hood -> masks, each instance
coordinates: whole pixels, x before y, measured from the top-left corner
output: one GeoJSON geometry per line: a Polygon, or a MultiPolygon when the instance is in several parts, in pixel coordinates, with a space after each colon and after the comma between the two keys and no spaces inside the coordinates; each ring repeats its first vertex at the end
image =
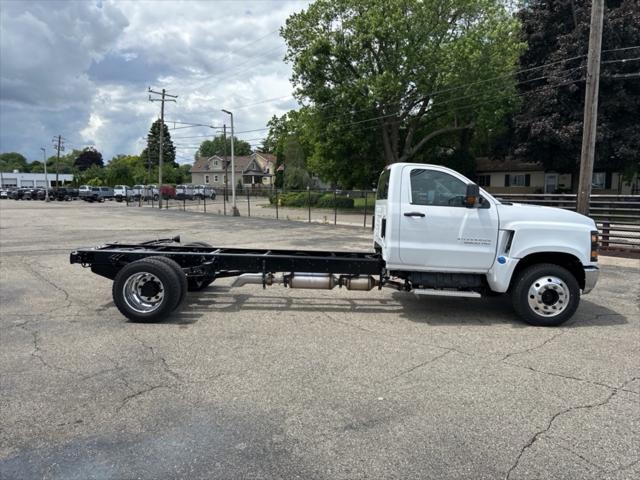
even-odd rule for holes
{"type": "Polygon", "coordinates": [[[595,222],[590,218],[572,211],[559,208],[514,203],[514,204],[497,204],[501,228],[508,228],[508,225],[514,223],[527,223],[532,222],[548,224],[554,223],[565,225],[584,226],[594,231],[596,228],[595,222]]]}

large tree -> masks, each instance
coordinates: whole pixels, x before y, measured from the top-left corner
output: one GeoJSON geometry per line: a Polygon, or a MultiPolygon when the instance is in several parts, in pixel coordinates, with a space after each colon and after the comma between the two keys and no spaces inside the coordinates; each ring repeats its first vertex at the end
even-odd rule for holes
{"type": "MultiPolygon", "coordinates": [[[[591,1],[561,0],[532,0],[519,14],[523,23],[523,35],[529,47],[520,58],[521,69],[528,69],[519,75],[519,89],[523,99],[521,111],[514,118],[516,136],[515,155],[524,160],[542,162],[547,169],[576,174],[579,169],[582,135],[586,69],[591,5],[591,1]]],[[[625,49],[640,45],[640,6],[637,0],[607,0],[606,4],[603,37],[596,152],[596,169],[611,171],[616,170],[637,171],[640,155],[640,123],[637,116],[640,111],[640,78],[637,60],[622,62],[623,58],[638,58],[640,48],[625,49]]]]}
{"type": "Polygon", "coordinates": [[[15,152],[9,152],[0,154],[0,171],[5,172],[10,172],[14,170],[18,170],[22,172],[28,171],[28,165],[27,160],[22,154],[15,152]]]}
{"type": "Polygon", "coordinates": [[[152,124],[147,137],[147,147],[141,152],[140,157],[145,163],[155,167],[159,164],[160,138],[161,130],[163,133],[163,165],[170,165],[174,167],[179,167],[175,160],[176,156],[176,149],[171,138],[170,133],[166,124],[161,128],[161,120],[159,119],[152,124]]]}
{"type": "Polygon", "coordinates": [[[104,166],[102,155],[95,147],[87,147],[79,153],[74,162],[75,167],[82,171],[86,170],[95,165],[100,168],[104,166]]]}
{"type": "Polygon", "coordinates": [[[512,102],[514,91],[512,73],[522,46],[517,39],[518,23],[498,0],[318,0],[303,11],[290,16],[281,32],[288,46],[286,58],[292,65],[297,99],[311,106],[318,139],[323,147],[314,152],[316,164],[325,162],[344,163],[352,170],[359,163],[376,163],[372,156],[382,149],[382,164],[413,159],[431,142],[445,136],[456,136],[456,142],[467,146],[476,126],[496,121],[512,102]]]}
{"type": "MultiPolygon", "coordinates": [[[[230,157],[231,151],[231,136],[226,136],[226,151],[225,148],[225,140],[224,135],[219,135],[210,140],[206,140],[202,142],[196,154],[196,157],[209,157],[216,155],[223,157],[225,154],[230,157]]],[[[251,145],[247,142],[240,139],[234,136],[234,155],[242,156],[251,155],[251,145]]]]}

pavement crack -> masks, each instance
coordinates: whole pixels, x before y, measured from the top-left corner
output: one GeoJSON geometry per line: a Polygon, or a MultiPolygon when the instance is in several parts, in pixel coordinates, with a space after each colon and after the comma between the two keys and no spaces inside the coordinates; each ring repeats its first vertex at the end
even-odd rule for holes
{"type": "Polygon", "coordinates": [[[35,276],[35,277],[49,285],[56,290],[64,295],[64,300],[63,298],[64,305],[53,309],[48,312],[48,314],[55,313],[53,312],[71,307],[72,302],[71,301],[70,296],[66,289],[58,285],[42,274],[40,270],[43,267],[39,264],[37,269],[31,262],[25,261],[24,264],[29,272],[35,276]]]}
{"type": "Polygon", "coordinates": [[[565,333],[566,333],[566,330],[563,330],[557,333],[556,333],[538,345],[532,347],[524,350],[509,353],[502,358],[502,362],[506,360],[512,356],[528,353],[541,348],[559,337],[565,333]]]}
{"type": "MultiPolygon", "coordinates": [[[[533,367],[509,362],[503,362],[507,365],[545,375],[551,376],[588,383],[597,386],[606,388],[612,390],[623,390],[623,388],[583,378],[569,375],[546,371],[537,369],[533,367]]],[[[626,389],[625,391],[636,393],[626,389]]]]}
{"type": "Polygon", "coordinates": [[[40,335],[38,330],[26,328],[26,324],[29,322],[26,322],[18,327],[29,333],[32,337],[32,343],[33,347],[30,356],[35,359],[39,361],[43,366],[51,369],[76,375],[80,372],[78,372],[55,365],[47,361],[43,356],[43,352],[40,346],[40,335]]]}
{"type": "Polygon", "coordinates": [[[438,360],[451,353],[451,350],[448,350],[443,353],[424,362],[418,364],[391,377],[384,381],[390,381],[400,377],[408,374],[418,369],[426,366],[438,360]]]}
{"type": "Polygon", "coordinates": [[[159,359],[161,364],[164,371],[178,381],[182,382],[182,377],[170,367],[166,360],[162,355],[158,354],[153,346],[148,344],[143,340],[134,334],[132,332],[131,336],[136,340],[144,347],[148,349],[153,357],[159,359]]]}
{"type": "Polygon", "coordinates": [[[130,401],[140,396],[150,392],[161,388],[165,388],[169,389],[172,388],[168,385],[157,385],[151,386],[141,390],[139,390],[131,394],[124,397],[118,407],[116,407],[116,413],[120,412],[130,401]]]}
{"type": "Polygon", "coordinates": [[[590,404],[574,406],[564,409],[554,414],[547,423],[545,428],[538,430],[520,450],[514,462],[505,475],[505,480],[509,480],[513,472],[518,466],[526,451],[531,448],[538,439],[541,436],[547,433],[552,427],[556,419],[568,413],[579,410],[586,409],[590,409],[606,405],[618,392],[619,387],[612,391],[602,400],[598,402],[590,404]]]}

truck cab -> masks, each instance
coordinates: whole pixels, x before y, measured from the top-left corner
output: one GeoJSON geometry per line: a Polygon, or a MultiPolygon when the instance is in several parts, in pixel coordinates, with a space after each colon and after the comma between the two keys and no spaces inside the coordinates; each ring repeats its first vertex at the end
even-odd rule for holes
{"type": "Polygon", "coordinates": [[[377,192],[374,226],[374,247],[382,256],[389,276],[404,279],[417,294],[432,295],[471,296],[489,293],[511,293],[515,309],[532,323],[543,325],[559,324],[573,314],[578,305],[580,294],[586,294],[595,286],[598,274],[597,256],[598,234],[594,221],[588,217],[562,209],[501,202],[459,173],[442,166],[424,164],[398,163],[387,167],[380,176],[377,192]]]}

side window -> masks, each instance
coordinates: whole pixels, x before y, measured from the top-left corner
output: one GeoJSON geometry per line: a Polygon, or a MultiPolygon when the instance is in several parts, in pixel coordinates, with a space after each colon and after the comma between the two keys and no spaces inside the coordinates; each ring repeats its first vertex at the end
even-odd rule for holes
{"type": "Polygon", "coordinates": [[[390,169],[385,169],[381,174],[379,180],[377,189],[376,200],[386,200],[388,197],[388,193],[390,174],[390,169]]]}
{"type": "Polygon", "coordinates": [[[464,201],[466,193],[466,184],[460,180],[447,173],[432,170],[420,169],[415,169],[411,171],[410,181],[411,185],[411,203],[415,205],[445,206],[464,207],[464,201]]]}

